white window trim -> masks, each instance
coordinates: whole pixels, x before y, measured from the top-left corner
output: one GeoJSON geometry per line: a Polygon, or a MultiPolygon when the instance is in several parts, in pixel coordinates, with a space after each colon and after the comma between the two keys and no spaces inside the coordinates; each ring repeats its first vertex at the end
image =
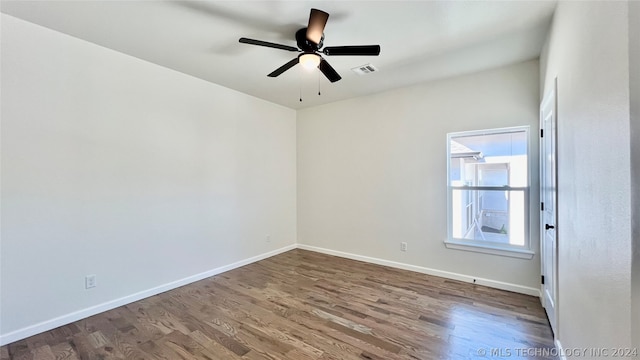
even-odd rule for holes
{"type": "Polygon", "coordinates": [[[472,244],[471,240],[465,241],[461,241],[454,239],[446,239],[444,242],[446,248],[451,249],[461,250],[481,253],[525,259],[532,259],[535,254],[535,252],[526,248],[519,249],[514,247],[502,247],[492,244],[472,244]]]}
{"type": "MultiPolygon", "coordinates": [[[[519,126],[484,130],[456,132],[447,134],[447,149],[446,153],[447,173],[447,238],[444,242],[445,248],[495,255],[511,257],[530,260],[534,257],[535,252],[531,250],[531,216],[530,212],[531,198],[531,151],[530,126],[519,126]],[[452,188],[460,188],[460,186],[451,186],[450,173],[451,160],[450,151],[451,140],[462,135],[466,136],[487,135],[519,131],[524,131],[527,139],[527,185],[525,189],[525,197],[527,201],[525,205],[525,243],[523,247],[515,246],[504,246],[494,243],[487,243],[475,240],[452,238],[453,221],[451,213],[452,209],[452,188]]],[[[511,188],[505,186],[505,190],[514,189],[523,189],[517,187],[511,188]]]]}

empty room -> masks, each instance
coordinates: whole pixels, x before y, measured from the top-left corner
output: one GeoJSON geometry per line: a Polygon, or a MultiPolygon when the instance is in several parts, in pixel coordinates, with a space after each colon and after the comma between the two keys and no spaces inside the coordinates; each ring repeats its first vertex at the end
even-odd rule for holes
{"type": "Polygon", "coordinates": [[[120,1],[0,0],[0,359],[314,359],[563,359],[638,358],[640,341],[640,1],[120,1]]]}

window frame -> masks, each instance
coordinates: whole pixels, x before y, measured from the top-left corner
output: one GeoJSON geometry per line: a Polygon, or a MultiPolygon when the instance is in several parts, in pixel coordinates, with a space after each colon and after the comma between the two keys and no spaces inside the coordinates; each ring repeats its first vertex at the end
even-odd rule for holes
{"type": "Polygon", "coordinates": [[[444,242],[445,246],[450,249],[462,250],[525,259],[532,259],[535,253],[531,248],[531,213],[530,209],[532,201],[531,196],[531,142],[530,125],[521,126],[454,132],[447,133],[446,156],[447,169],[446,173],[447,189],[447,237],[444,242]],[[515,132],[524,132],[526,139],[527,171],[526,186],[506,186],[502,187],[494,186],[471,186],[467,185],[455,186],[451,185],[451,141],[463,136],[475,136],[501,134],[515,132]],[[453,238],[453,194],[454,190],[501,191],[524,191],[524,245],[501,244],[482,240],[453,238]]]}

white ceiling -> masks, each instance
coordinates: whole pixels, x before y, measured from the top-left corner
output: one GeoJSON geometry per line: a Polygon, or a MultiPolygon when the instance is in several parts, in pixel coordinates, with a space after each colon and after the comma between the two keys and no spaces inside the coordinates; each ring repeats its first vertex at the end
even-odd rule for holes
{"type": "Polygon", "coordinates": [[[360,96],[436,79],[469,73],[536,58],[540,53],[556,3],[552,1],[187,1],[1,1],[1,11],[8,14],[223,86],[292,108],[297,109],[360,96]],[[275,79],[265,76],[298,54],[292,52],[238,43],[240,36],[295,46],[294,32],[307,24],[309,12],[312,7],[331,13],[325,29],[325,46],[381,44],[381,54],[377,57],[325,57],[342,76],[342,80],[332,84],[322,76],[319,83],[318,70],[307,72],[296,66],[275,79]],[[370,62],[381,71],[368,75],[357,75],[349,69],[370,62]],[[320,84],[322,96],[316,95],[320,84]],[[303,103],[298,100],[302,91],[303,103]]]}

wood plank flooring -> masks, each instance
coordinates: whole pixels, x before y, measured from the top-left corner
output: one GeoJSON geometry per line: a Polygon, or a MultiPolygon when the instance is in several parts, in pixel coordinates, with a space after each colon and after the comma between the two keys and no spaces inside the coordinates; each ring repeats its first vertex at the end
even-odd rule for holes
{"type": "Polygon", "coordinates": [[[352,359],[387,360],[400,359],[547,358],[553,345],[552,335],[538,298],[441,278],[300,250],[294,250],[180,288],[108,311],[0,348],[0,359],[24,360],[31,359],[278,359],[304,360],[352,359]]]}

